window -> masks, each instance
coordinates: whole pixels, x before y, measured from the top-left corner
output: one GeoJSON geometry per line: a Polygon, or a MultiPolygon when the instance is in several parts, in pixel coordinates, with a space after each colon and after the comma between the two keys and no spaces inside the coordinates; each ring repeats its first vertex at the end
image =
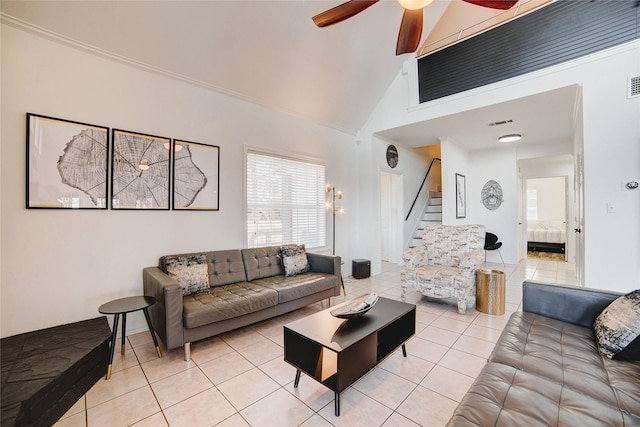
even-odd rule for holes
{"type": "Polygon", "coordinates": [[[320,163],[249,151],[247,155],[247,174],[246,187],[247,209],[247,244],[249,248],[290,243],[305,244],[307,248],[325,247],[326,241],[325,192],[325,167],[320,163]]]}
{"type": "Polygon", "coordinates": [[[527,220],[537,220],[537,189],[527,189],[527,220]]]}

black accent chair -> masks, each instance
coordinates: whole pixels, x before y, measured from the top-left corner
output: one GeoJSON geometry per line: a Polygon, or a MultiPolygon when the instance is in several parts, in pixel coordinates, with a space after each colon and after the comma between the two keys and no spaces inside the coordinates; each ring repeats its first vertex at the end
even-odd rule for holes
{"type": "Polygon", "coordinates": [[[503,243],[498,241],[498,236],[492,233],[487,232],[485,235],[485,242],[484,246],[485,254],[485,264],[486,262],[486,251],[497,250],[502,262],[503,266],[507,267],[506,266],[502,257],[499,249],[503,243]]]}

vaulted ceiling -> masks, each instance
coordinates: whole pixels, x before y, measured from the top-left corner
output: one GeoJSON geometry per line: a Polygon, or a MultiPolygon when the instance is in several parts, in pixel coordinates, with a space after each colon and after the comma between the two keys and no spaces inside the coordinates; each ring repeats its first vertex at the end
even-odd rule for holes
{"type": "MultiPolygon", "coordinates": [[[[395,56],[395,46],[403,9],[396,0],[383,0],[345,22],[325,28],[315,27],[311,17],[339,4],[341,0],[133,1],[63,1],[3,0],[0,4],[4,23],[26,28],[77,47],[163,73],[168,73],[177,78],[317,123],[354,134],[361,129],[410,54],[395,56]]],[[[460,0],[437,0],[424,10],[424,41],[452,2],[460,0]]],[[[387,134],[389,138],[404,138],[412,129],[408,128],[387,134]]],[[[484,16],[483,8],[467,4],[472,10],[476,9],[484,16]]]]}
{"type": "MultiPolygon", "coordinates": [[[[395,44],[403,10],[397,1],[382,1],[346,22],[326,28],[316,28],[311,17],[340,3],[340,1],[98,1],[3,1],[1,3],[2,12],[41,28],[45,31],[182,77],[219,91],[354,134],[360,129],[400,69],[407,56],[395,57],[395,44]]],[[[425,13],[425,35],[448,5],[449,0],[436,2],[425,13]]]]}

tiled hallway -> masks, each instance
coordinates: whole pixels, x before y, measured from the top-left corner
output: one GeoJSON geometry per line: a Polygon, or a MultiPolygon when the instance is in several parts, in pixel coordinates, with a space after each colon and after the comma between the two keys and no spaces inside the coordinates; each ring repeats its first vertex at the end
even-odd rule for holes
{"type": "MultiPolygon", "coordinates": [[[[416,292],[409,293],[408,300],[417,304],[416,334],[407,344],[407,358],[398,350],[342,394],[340,418],[334,415],[333,392],[303,375],[298,388],[293,388],[295,369],[283,361],[283,324],[328,307],[326,301],[265,322],[192,344],[192,361],[184,362],[182,348],[163,352],[163,359],[158,359],[149,332],[128,336],[126,354],[122,356],[116,352],[112,376],[109,381],[102,379],[58,422],[56,426],[253,426],[443,426],[483,366],[511,312],[521,309],[522,281],[528,279],[571,285],[575,284],[574,265],[563,262],[529,259],[517,265],[490,264],[486,267],[503,270],[507,274],[506,313],[502,316],[488,316],[470,308],[463,317],[452,305],[429,302],[416,292]]],[[[383,273],[367,279],[346,279],[347,299],[371,292],[389,298],[400,299],[400,265],[383,263],[383,273]]],[[[332,305],[345,301],[345,296],[332,298],[332,305]]]]}

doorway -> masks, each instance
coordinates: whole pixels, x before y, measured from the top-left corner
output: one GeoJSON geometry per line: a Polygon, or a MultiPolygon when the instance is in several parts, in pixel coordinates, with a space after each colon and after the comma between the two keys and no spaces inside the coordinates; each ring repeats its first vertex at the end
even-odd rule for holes
{"type": "Polygon", "coordinates": [[[381,251],[381,260],[397,264],[401,264],[402,248],[402,235],[403,225],[401,211],[402,213],[402,176],[400,175],[387,172],[381,172],[380,179],[380,221],[381,251]]]}
{"type": "Polygon", "coordinates": [[[546,258],[556,260],[567,261],[573,246],[569,244],[569,203],[568,194],[569,176],[557,176],[553,177],[532,178],[526,179],[525,197],[527,254],[531,257],[546,258]]]}

